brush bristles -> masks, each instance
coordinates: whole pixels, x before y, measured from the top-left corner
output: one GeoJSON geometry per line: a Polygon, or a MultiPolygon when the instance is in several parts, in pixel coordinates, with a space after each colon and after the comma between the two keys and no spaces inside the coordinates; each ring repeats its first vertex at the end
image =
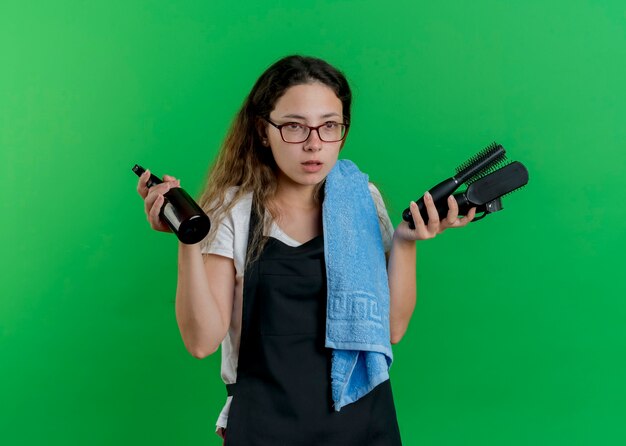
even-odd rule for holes
{"type": "Polygon", "coordinates": [[[469,175],[462,183],[469,184],[479,179],[496,170],[506,164],[506,153],[504,149],[500,144],[494,142],[477,154],[456,168],[457,176],[462,177],[469,175]],[[477,171],[472,172],[473,168],[477,171]]]}
{"type": "Polygon", "coordinates": [[[500,198],[503,198],[508,196],[514,193],[519,191],[527,186],[527,184],[525,184],[501,196],[500,198]]]}
{"type": "Polygon", "coordinates": [[[470,185],[488,175],[514,162],[507,160],[505,155],[504,158],[494,164],[488,168],[476,174],[463,183],[469,187],[470,185]]]}

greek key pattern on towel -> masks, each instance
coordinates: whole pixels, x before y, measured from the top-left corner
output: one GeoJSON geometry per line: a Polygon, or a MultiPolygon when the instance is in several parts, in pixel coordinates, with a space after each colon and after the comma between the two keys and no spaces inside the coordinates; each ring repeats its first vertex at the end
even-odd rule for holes
{"type": "Polygon", "coordinates": [[[382,323],[382,318],[376,297],[372,295],[364,293],[345,292],[346,293],[337,293],[331,304],[329,318],[336,320],[364,320],[378,323],[382,323]]]}

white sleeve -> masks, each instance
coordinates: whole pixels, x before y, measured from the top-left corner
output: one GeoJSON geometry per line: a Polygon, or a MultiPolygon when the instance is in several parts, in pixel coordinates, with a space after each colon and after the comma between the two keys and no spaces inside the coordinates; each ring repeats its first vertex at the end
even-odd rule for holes
{"type": "MultiPolygon", "coordinates": [[[[209,235],[201,243],[201,250],[202,254],[214,254],[234,259],[234,221],[232,209],[231,211],[223,215],[221,221],[217,224],[211,219],[212,226],[209,235]],[[214,237],[209,244],[208,240],[214,233],[214,237]]],[[[232,198],[232,193],[227,195],[227,198],[222,206],[227,206],[232,198]]]]}
{"type": "Polygon", "coordinates": [[[201,250],[202,254],[214,254],[234,259],[234,232],[232,215],[228,214],[223,217],[223,219],[214,230],[216,231],[214,239],[212,240],[210,244],[204,241],[202,243],[201,250]]]}
{"type": "Polygon", "coordinates": [[[391,252],[392,242],[394,230],[393,225],[388,215],[382,196],[374,184],[369,183],[369,188],[377,210],[381,232],[385,253],[391,252]]]}

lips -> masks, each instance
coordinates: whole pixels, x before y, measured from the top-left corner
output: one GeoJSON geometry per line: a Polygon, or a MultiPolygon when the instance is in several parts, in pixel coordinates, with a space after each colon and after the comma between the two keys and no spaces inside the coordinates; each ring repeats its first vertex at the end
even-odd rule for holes
{"type": "Polygon", "coordinates": [[[315,160],[309,160],[302,163],[301,163],[303,167],[306,172],[313,173],[317,172],[321,169],[323,164],[321,161],[315,160]]]}

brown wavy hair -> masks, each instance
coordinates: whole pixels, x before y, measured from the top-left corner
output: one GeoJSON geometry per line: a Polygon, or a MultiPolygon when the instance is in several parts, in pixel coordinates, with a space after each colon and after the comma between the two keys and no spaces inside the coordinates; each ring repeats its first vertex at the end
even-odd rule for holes
{"type": "MultiPolygon", "coordinates": [[[[317,82],[324,84],[333,90],[342,103],[345,122],[350,123],[352,95],[348,82],[342,72],[319,58],[293,55],[282,58],[271,65],[257,80],[234,119],[215,160],[208,173],[206,185],[199,199],[199,204],[211,218],[213,228],[217,228],[223,218],[243,195],[252,192],[255,211],[263,219],[248,244],[248,261],[259,255],[265,243],[264,232],[273,219],[277,220],[279,216],[278,210],[271,204],[277,189],[277,166],[270,150],[261,144],[265,126],[261,118],[268,118],[279,98],[292,86],[317,82]],[[235,185],[239,187],[232,200],[224,207],[227,190],[235,185]]],[[[323,199],[323,181],[316,186],[315,196],[318,201],[323,199]]],[[[205,243],[211,243],[215,236],[215,231],[211,231],[205,243]]]]}

